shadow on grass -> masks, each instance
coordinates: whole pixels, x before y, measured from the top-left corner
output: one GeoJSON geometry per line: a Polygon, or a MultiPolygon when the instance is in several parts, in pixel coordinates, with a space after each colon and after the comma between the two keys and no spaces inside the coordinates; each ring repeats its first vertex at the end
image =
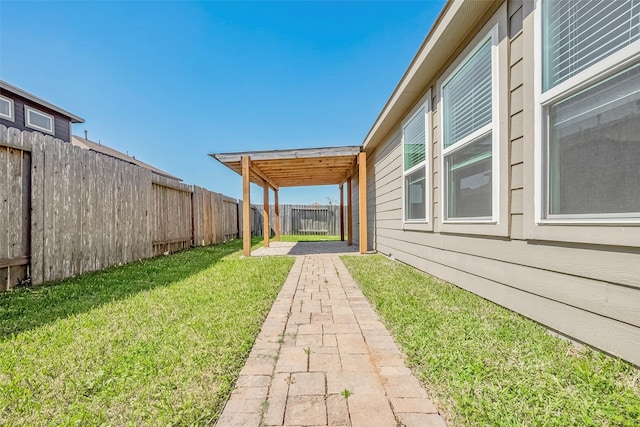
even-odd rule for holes
{"type": "MultiPolygon", "coordinates": [[[[37,328],[60,319],[89,311],[107,303],[119,300],[147,290],[170,285],[195,274],[209,267],[242,248],[242,239],[237,239],[221,245],[188,250],[167,256],[144,260],[123,266],[115,267],[33,287],[0,293],[0,342],[22,332],[37,328]]],[[[254,238],[252,244],[258,243],[260,239],[254,238]]]]}

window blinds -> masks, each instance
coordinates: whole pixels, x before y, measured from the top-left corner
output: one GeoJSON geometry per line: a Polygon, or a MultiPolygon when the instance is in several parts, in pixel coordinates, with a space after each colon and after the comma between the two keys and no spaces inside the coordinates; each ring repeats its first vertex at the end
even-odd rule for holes
{"type": "Polygon", "coordinates": [[[491,39],[488,39],[443,88],[444,116],[444,148],[449,147],[476,130],[490,123],[492,119],[492,110],[491,39]]]}
{"type": "Polygon", "coordinates": [[[568,1],[546,0],[543,4],[544,69],[543,82],[544,91],[564,81],[602,59],[640,39],[640,0],[594,0],[568,1]]]}
{"type": "Polygon", "coordinates": [[[423,107],[418,112],[405,126],[403,130],[404,138],[404,171],[408,170],[417,165],[425,160],[426,149],[425,142],[425,112],[423,107]]]}

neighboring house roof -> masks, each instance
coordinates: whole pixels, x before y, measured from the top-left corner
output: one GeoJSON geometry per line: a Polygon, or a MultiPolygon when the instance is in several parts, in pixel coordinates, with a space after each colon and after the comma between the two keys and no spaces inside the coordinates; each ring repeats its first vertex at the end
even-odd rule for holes
{"type": "Polygon", "coordinates": [[[69,112],[44,100],[13,85],[3,80],[0,80],[0,89],[10,92],[20,97],[28,100],[45,107],[59,114],[69,118],[72,123],[83,123],[86,121],[84,119],[69,112]]]}
{"type": "Polygon", "coordinates": [[[469,30],[482,20],[487,13],[499,6],[501,2],[466,0],[448,0],[429,32],[405,73],[389,98],[364,140],[363,146],[366,151],[371,152],[395,127],[422,96],[426,93],[427,85],[447,63],[454,51],[459,48],[468,36],[469,30]]]}
{"type": "Polygon", "coordinates": [[[107,146],[73,135],[71,143],[75,146],[85,149],[90,150],[122,160],[146,169],[158,175],[181,182],[183,180],[157,168],[107,146]]]}

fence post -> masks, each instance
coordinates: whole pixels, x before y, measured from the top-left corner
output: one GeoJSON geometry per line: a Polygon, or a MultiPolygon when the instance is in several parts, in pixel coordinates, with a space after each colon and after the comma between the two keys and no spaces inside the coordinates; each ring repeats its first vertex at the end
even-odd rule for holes
{"type": "Polygon", "coordinates": [[[191,247],[195,247],[196,245],[195,224],[195,217],[194,202],[195,190],[195,186],[192,186],[192,191],[190,195],[191,209],[191,247]]]}

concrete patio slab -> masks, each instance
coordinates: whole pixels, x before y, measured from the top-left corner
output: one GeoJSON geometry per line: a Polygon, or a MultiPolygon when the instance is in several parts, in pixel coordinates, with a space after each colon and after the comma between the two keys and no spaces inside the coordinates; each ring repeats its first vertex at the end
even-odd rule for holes
{"type": "Polygon", "coordinates": [[[342,241],[296,242],[274,242],[272,241],[269,248],[261,247],[252,252],[251,256],[272,256],[283,255],[296,256],[319,255],[324,255],[331,254],[335,255],[348,254],[358,254],[358,249],[357,245],[348,246],[346,242],[342,241]]]}
{"type": "Polygon", "coordinates": [[[258,249],[253,255],[296,255],[296,261],[265,322],[228,402],[216,425],[220,427],[297,426],[440,426],[446,425],[427,393],[404,363],[403,355],[337,255],[351,252],[344,242],[298,244],[274,242],[271,247],[258,249]]]}

